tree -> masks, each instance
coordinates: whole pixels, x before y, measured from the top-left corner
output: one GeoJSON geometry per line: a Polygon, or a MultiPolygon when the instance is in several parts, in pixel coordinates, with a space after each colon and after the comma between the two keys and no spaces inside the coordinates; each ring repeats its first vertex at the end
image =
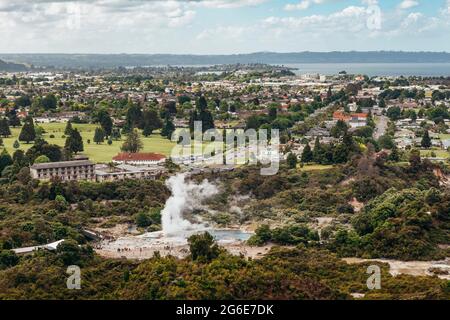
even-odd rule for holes
{"type": "Polygon", "coordinates": [[[336,124],[331,130],[331,135],[335,138],[339,138],[341,137],[348,132],[348,126],[344,121],[340,120],[338,120],[336,124]]]}
{"type": "Polygon", "coordinates": [[[207,232],[203,233],[204,234],[193,235],[188,238],[188,242],[190,250],[192,260],[202,262],[209,262],[219,256],[220,252],[220,248],[215,242],[213,236],[207,232]]]}
{"type": "Polygon", "coordinates": [[[410,170],[413,172],[418,173],[421,168],[421,163],[422,165],[420,151],[415,149],[414,149],[410,151],[409,159],[410,165],[410,170]]]}
{"type": "Polygon", "coordinates": [[[75,128],[66,139],[65,145],[66,151],[67,149],[69,153],[75,153],[75,154],[84,150],[83,141],[78,129],[75,128]]]}
{"type": "Polygon", "coordinates": [[[104,135],[109,137],[112,134],[113,122],[110,116],[106,110],[102,110],[99,115],[99,122],[104,132],[104,135]]]}
{"type": "Polygon", "coordinates": [[[298,160],[296,155],[291,152],[287,157],[287,164],[290,169],[292,169],[296,168],[298,160]]]}
{"type": "Polygon", "coordinates": [[[388,108],[386,115],[388,116],[391,121],[395,121],[399,119],[400,119],[401,115],[401,111],[400,107],[394,106],[396,107],[392,107],[388,108]]]}
{"type": "Polygon", "coordinates": [[[71,133],[73,129],[71,121],[68,121],[65,128],[64,134],[67,136],[69,136],[71,133]]]}
{"type": "Polygon", "coordinates": [[[392,150],[394,148],[395,144],[395,143],[391,136],[386,134],[386,135],[381,136],[378,140],[378,144],[381,149],[388,149],[392,150]]]}
{"type": "Polygon", "coordinates": [[[52,94],[49,94],[47,95],[41,99],[41,105],[45,110],[56,109],[57,105],[57,101],[56,97],[52,94]]]}
{"type": "Polygon", "coordinates": [[[34,160],[34,164],[45,163],[51,162],[50,161],[50,160],[47,156],[43,155],[42,155],[38,157],[34,160]]]}
{"type": "Polygon", "coordinates": [[[350,152],[346,145],[343,143],[341,143],[336,146],[333,151],[333,159],[334,163],[346,163],[348,160],[350,152]]]}
{"type": "Polygon", "coordinates": [[[13,159],[14,165],[16,165],[18,167],[23,167],[28,165],[28,160],[25,156],[25,153],[21,150],[16,150],[13,155],[13,159]]]}
{"type": "Polygon", "coordinates": [[[126,139],[121,148],[122,152],[136,153],[140,151],[143,147],[143,145],[139,134],[136,128],[128,134],[126,139]]]}
{"type": "Polygon", "coordinates": [[[142,120],[142,112],[139,106],[132,104],[134,103],[130,100],[128,103],[128,108],[126,116],[126,127],[130,130],[139,127],[140,124],[142,120]]]}
{"type": "Polygon", "coordinates": [[[273,106],[269,108],[268,117],[269,115],[270,120],[272,120],[276,119],[277,115],[277,107],[273,106]]]}
{"type": "Polygon", "coordinates": [[[1,250],[0,253],[0,270],[14,266],[18,264],[19,262],[19,258],[14,251],[10,250],[1,250]]]}
{"type": "Polygon", "coordinates": [[[105,131],[101,128],[96,128],[93,140],[96,144],[100,144],[100,143],[104,142],[105,135],[105,131]]]}
{"type": "Polygon", "coordinates": [[[141,212],[137,214],[135,220],[137,226],[143,228],[150,226],[152,223],[151,217],[146,213],[145,212],[141,212]]]}
{"type": "Polygon", "coordinates": [[[400,156],[398,150],[398,149],[395,144],[394,147],[393,147],[391,152],[388,158],[389,161],[398,162],[400,160],[400,156]]]}
{"type": "Polygon", "coordinates": [[[5,118],[1,119],[0,120],[0,136],[5,137],[7,137],[11,135],[11,132],[9,126],[8,120],[5,118]]]}
{"type": "Polygon", "coordinates": [[[198,106],[197,104],[199,111],[205,111],[207,108],[208,104],[206,98],[203,96],[201,96],[198,101],[198,106]]]}
{"type": "Polygon", "coordinates": [[[170,117],[166,117],[164,126],[161,132],[161,135],[169,139],[171,139],[172,135],[175,130],[175,127],[170,117]]]}
{"type": "Polygon", "coordinates": [[[18,149],[20,146],[20,144],[16,139],[13,144],[13,148],[18,149]]]}
{"type": "Polygon", "coordinates": [[[0,173],[7,167],[13,164],[13,161],[11,157],[7,151],[8,150],[4,149],[3,150],[0,155],[0,173]]]}
{"type": "Polygon", "coordinates": [[[317,137],[315,141],[313,152],[313,160],[318,163],[321,163],[322,161],[323,153],[323,149],[319,139],[319,137],[317,137]]]}
{"type": "Polygon", "coordinates": [[[18,118],[17,113],[15,109],[11,109],[8,113],[8,117],[9,125],[13,127],[17,127],[21,125],[20,119],[18,118]]]}
{"type": "Polygon", "coordinates": [[[118,140],[120,140],[121,136],[120,129],[116,127],[112,129],[111,138],[117,141],[118,140]]]}
{"type": "Polygon", "coordinates": [[[142,125],[143,133],[144,136],[150,136],[153,132],[153,131],[157,129],[162,128],[162,122],[158,114],[155,109],[151,109],[149,110],[145,110],[143,113],[142,125]]]}
{"type": "Polygon", "coordinates": [[[421,146],[426,149],[430,148],[432,145],[431,138],[430,138],[428,130],[425,130],[424,134],[421,141],[421,146]]]}
{"type": "Polygon", "coordinates": [[[19,136],[19,141],[23,141],[27,143],[25,144],[29,144],[31,142],[29,141],[34,141],[36,137],[36,134],[34,126],[33,119],[25,121],[19,136]]]}

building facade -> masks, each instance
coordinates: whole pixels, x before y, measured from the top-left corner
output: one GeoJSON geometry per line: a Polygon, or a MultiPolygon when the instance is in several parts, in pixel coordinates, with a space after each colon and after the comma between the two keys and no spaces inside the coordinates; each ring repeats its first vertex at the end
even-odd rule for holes
{"type": "Polygon", "coordinates": [[[156,165],[164,163],[166,159],[165,155],[154,153],[120,153],[113,158],[113,162],[117,164],[128,164],[140,166],[152,165],[156,165]]]}
{"type": "Polygon", "coordinates": [[[30,167],[30,173],[32,178],[42,180],[49,180],[53,178],[58,178],[64,181],[70,181],[87,180],[94,181],[96,180],[95,169],[95,164],[88,160],[77,160],[75,161],[70,161],[56,162],[35,164],[30,167]]]}

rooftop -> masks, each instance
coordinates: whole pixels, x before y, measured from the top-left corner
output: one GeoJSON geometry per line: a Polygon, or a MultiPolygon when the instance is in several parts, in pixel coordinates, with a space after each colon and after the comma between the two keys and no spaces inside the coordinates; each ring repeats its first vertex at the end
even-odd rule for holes
{"type": "Polygon", "coordinates": [[[77,161],[72,161],[52,162],[47,163],[33,164],[30,169],[37,169],[37,170],[41,169],[62,168],[70,167],[87,166],[94,165],[92,161],[86,160],[75,160],[77,161]]]}
{"type": "Polygon", "coordinates": [[[155,153],[120,153],[114,157],[113,158],[114,161],[160,161],[165,159],[167,157],[163,155],[155,153]]]}

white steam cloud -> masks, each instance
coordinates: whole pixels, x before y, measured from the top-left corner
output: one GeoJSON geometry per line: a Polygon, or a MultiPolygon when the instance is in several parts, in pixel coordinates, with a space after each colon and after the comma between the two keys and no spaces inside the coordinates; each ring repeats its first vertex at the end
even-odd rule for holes
{"type": "Polygon", "coordinates": [[[217,194],[218,190],[216,186],[205,180],[200,184],[185,181],[186,175],[184,174],[178,174],[173,176],[167,180],[166,184],[172,193],[171,197],[166,201],[165,207],[162,212],[162,228],[165,236],[171,235],[172,236],[180,235],[189,230],[200,230],[206,228],[201,224],[194,224],[184,218],[182,213],[201,208],[201,202],[217,194]]]}

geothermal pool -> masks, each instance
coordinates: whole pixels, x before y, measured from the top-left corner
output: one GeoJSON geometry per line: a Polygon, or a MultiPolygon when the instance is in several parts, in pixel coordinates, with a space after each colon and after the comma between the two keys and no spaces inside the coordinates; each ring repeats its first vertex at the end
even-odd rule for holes
{"type": "Polygon", "coordinates": [[[186,182],[186,174],[178,174],[168,179],[166,183],[172,193],[161,213],[162,219],[162,231],[150,232],[136,236],[124,236],[112,241],[103,241],[100,246],[100,250],[104,252],[116,252],[123,253],[124,256],[128,256],[140,258],[156,251],[182,256],[187,249],[187,239],[192,235],[205,232],[209,232],[219,244],[227,246],[240,246],[253,235],[252,233],[237,229],[221,229],[212,227],[200,221],[195,222],[189,221],[184,218],[184,213],[191,212],[196,209],[208,210],[201,202],[217,194],[219,191],[217,187],[206,180],[199,184],[190,181],[186,182]]]}

